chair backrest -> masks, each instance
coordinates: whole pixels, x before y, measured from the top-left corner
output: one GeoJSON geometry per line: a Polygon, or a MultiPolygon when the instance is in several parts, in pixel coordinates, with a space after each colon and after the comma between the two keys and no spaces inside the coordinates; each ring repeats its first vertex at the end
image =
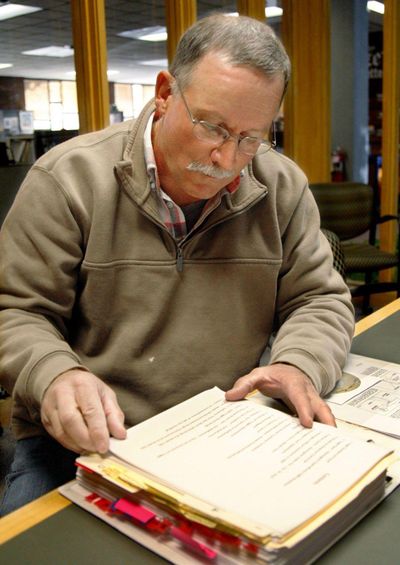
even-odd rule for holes
{"type": "Polygon", "coordinates": [[[347,240],[358,236],[368,231],[373,227],[374,215],[374,197],[372,187],[366,184],[349,182],[343,182],[339,183],[316,183],[309,185],[318,206],[321,218],[321,227],[331,231],[337,234],[340,240],[347,240]]]}
{"type": "Polygon", "coordinates": [[[323,232],[329,243],[332,251],[333,259],[333,266],[336,271],[345,279],[346,276],[345,271],[345,265],[344,254],[339,238],[335,233],[323,228],[320,230],[323,232]]]}

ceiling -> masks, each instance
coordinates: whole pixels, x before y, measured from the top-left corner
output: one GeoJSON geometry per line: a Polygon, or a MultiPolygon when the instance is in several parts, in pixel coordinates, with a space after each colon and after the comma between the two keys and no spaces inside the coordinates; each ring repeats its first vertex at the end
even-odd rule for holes
{"type": "MultiPolygon", "coordinates": [[[[14,0],[15,3],[39,7],[41,11],[0,21],[0,63],[13,63],[12,67],[0,70],[0,76],[48,79],[69,80],[73,79],[74,64],[73,55],[65,58],[23,55],[22,51],[30,50],[51,45],[60,46],[72,46],[70,0],[14,0]]],[[[166,59],[166,41],[152,42],[120,37],[116,34],[124,31],[157,25],[165,25],[165,0],[106,0],[107,49],[109,70],[120,72],[109,76],[110,81],[133,83],[154,84],[156,75],[162,67],[159,63],[153,66],[144,63],[166,59]]],[[[228,1],[197,0],[198,17],[202,17],[217,10],[233,13],[236,9],[236,0],[228,1]]],[[[381,27],[381,17],[370,14],[370,26],[381,27]]],[[[277,25],[277,18],[272,18],[267,21],[272,25],[277,25]]]]}
{"type": "MultiPolygon", "coordinates": [[[[74,71],[74,57],[50,57],[23,55],[22,51],[30,50],[51,45],[61,46],[72,45],[70,0],[14,0],[15,3],[43,8],[43,10],[30,14],[0,21],[0,63],[12,63],[13,67],[0,70],[0,76],[15,76],[27,78],[59,79],[66,80],[73,78],[70,73],[74,71]]],[[[119,70],[118,74],[109,77],[111,81],[148,84],[154,84],[157,73],[162,67],[146,65],[142,62],[149,62],[167,58],[165,41],[152,42],[120,37],[116,34],[124,31],[158,25],[165,26],[165,0],[106,0],[107,52],[109,70],[119,70]]],[[[215,10],[216,5],[225,11],[235,11],[236,0],[219,2],[198,0],[198,14],[202,16],[215,10]]]]}

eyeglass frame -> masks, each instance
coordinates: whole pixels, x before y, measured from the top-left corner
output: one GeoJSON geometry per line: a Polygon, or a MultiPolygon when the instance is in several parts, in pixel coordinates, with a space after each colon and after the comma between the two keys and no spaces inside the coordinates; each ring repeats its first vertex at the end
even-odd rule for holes
{"type": "MultiPolygon", "coordinates": [[[[224,137],[222,141],[215,144],[210,140],[209,143],[215,146],[215,148],[221,147],[224,143],[230,139],[234,139],[237,143],[236,147],[239,152],[248,156],[254,157],[257,153],[260,147],[264,147],[263,153],[265,153],[272,149],[276,148],[277,144],[276,137],[275,122],[272,122],[272,140],[268,140],[252,136],[233,135],[225,128],[219,125],[204,120],[200,120],[194,117],[189,107],[185,97],[176,78],[175,83],[183,101],[194,129],[196,125],[204,125],[211,131],[220,131],[224,137]],[[244,139],[249,139],[255,142],[260,142],[256,152],[248,153],[240,149],[240,144],[244,139]]],[[[199,137],[194,133],[196,138],[207,143],[207,140],[199,137]]]]}

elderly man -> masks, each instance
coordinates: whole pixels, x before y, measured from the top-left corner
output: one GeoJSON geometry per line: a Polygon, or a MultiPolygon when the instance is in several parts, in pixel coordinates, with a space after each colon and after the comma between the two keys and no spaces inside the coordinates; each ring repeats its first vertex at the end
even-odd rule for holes
{"type": "Polygon", "coordinates": [[[255,20],[217,15],[199,21],[183,35],[170,70],[158,74],[154,100],[145,107],[138,119],[68,141],[41,157],[29,172],[3,228],[2,242],[1,381],[14,395],[13,426],[18,442],[3,504],[3,514],[73,476],[73,459],[78,451],[107,451],[110,436],[125,437],[124,420],[130,426],[213,385],[226,389],[227,400],[238,400],[254,389],[284,401],[298,416],[303,426],[311,426],[313,419],[334,425],[331,412],[320,396],[332,390],[348,352],[353,326],[353,316],[348,290],[333,268],[329,245],[319,231],[319,216],[304,175],[292,161],[273,150],[273,124],[291,71],[286,52],[269,27],[255,20]],[[269,366],[257,367],[273,331],[275,335],[269,366]]]}

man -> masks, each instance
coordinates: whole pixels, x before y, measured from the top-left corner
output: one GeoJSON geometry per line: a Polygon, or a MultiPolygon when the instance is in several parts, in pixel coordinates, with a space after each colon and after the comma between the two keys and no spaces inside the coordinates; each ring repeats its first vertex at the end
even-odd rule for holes
{"type": "Polygon", "coordinates": [[[138,119],[71,140],[44,155],[31,170],[3,227],[2,351],[2,381],[14,395],[13,429],[19,439],[2,513],[74,476],[72,460],[79,451],[107,451],[110,436],[125,438],[125,427],[144,419],[214,385],[227,390],[227,400],[238,400],[256,388],[285,402],[308,428],[314,419],[333,425],[335,420],[320,396],[332,390],[348,351],[354,321],[349,294],[339,275],[333,271],[329,245],[319,231],[319,215],[303,174],[293,162],[271,149],[270,133],[287,84],[290,66],[284,49],[267,26],[254,20],[217,15],[201,20],[183,35],[170,71],[162,71],[157,78],[155,102],[148,103],[138,119]],[[257,368],[262,352],[276,329],[269,366],[257,368]]]}

